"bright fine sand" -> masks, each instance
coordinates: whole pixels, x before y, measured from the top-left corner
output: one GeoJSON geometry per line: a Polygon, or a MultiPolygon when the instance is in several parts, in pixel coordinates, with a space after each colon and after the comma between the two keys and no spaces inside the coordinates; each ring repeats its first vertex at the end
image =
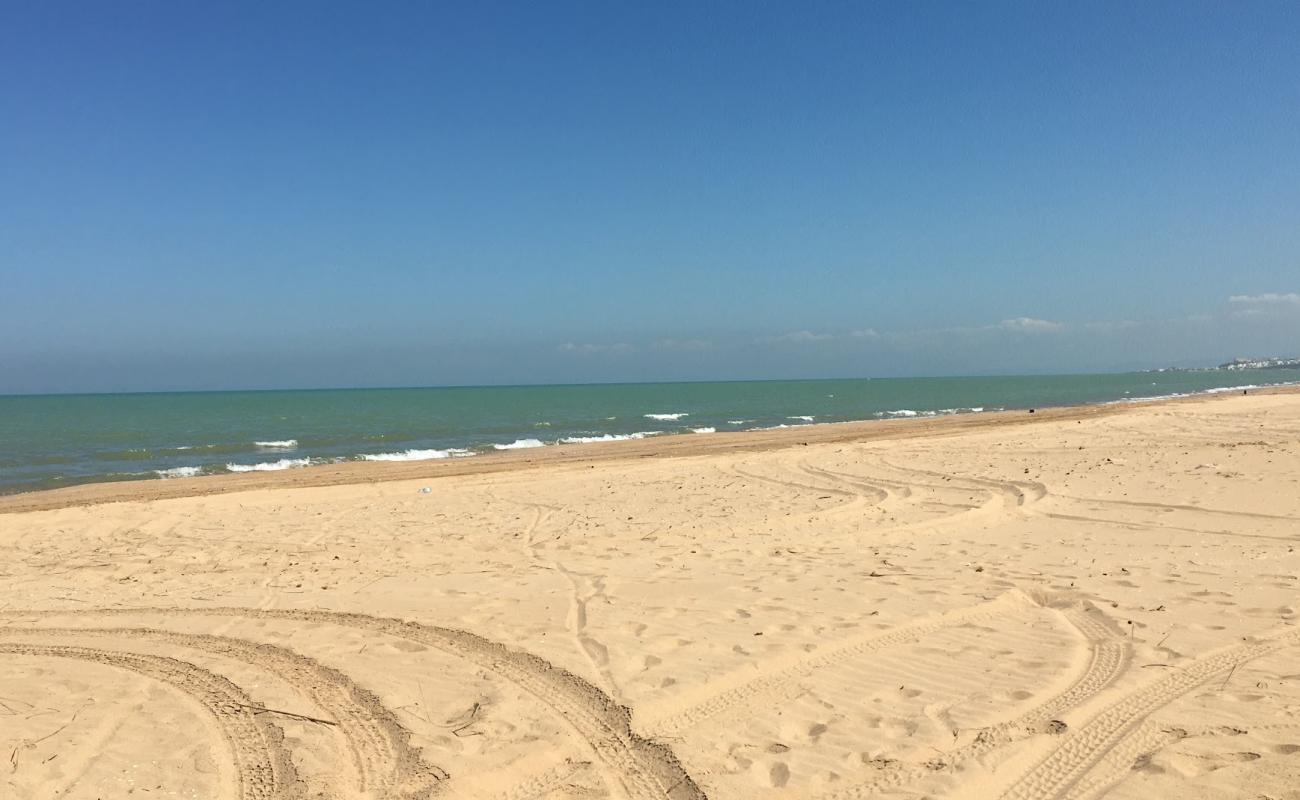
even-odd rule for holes
{"type": "Polygon", "coordinates": [[[1281,392],[916,423],[819,426],[762,434],[714,434],[468,459],[478,464],[360,465],[259,476],[114,484],[0,499],[0,798],[16,798],[827,798],[1300,798],[1300,394],[1281,392]]]}

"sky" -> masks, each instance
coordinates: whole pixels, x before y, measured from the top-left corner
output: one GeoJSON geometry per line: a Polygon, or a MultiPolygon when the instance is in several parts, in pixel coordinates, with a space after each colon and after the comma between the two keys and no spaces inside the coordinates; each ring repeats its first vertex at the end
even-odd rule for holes
{"type": "Polygon", "coordinates": [[[1236,356],[1300,354],[1300,3],[1135,3],[341,3],[57,2],[0,4],[0,393],[936,375],[1101,371],[1217,363],[1236,356]]]}

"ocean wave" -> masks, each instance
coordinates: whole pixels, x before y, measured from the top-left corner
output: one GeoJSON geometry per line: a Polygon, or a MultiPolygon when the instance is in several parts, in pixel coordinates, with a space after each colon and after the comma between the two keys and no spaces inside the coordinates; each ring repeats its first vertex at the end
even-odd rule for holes
{"type": "Polygon", "coordinates": [[[698,428],[693,428],[692,433],[703,434],[716,433],[716,427],[700,427],[698,428]]]}
{"type": "Polygon", "coordinates": [[[441,459],[466,457],[474,455],[473,451],[461,448],[451,448],[446,450],[432,449],[409,449],[405,451],[373,454],[361,454],[358,458],[368,461],[411,461],[441,459]]]}
{"type": "Polygon", "coordinates": [[[1266,386],[1284,385],[1286,384],[1268,384],[1264,385],[1248,384],[1249,385],[1234,386],[1216,387],[1204,390],[1204,394],[1217,394],[1221,393],[1234,392],[1238,390],[1247,391],[1245,390],[1266,388],[1266,386]]]}
{"type": "Polygon", "coordinates": [[[534,427],[551,427],[552,423],[548,421],[541,421],[534,423],[534,427]]]}
{"type": "Polygon", "coordinates": [[[493,447],[497,450],[504,450],[527,449],[545,446],[543,442],[533,437],[528,439],[520,439],[508,444],[494,444],[493,447]]]}
{"type": "Polygon", "coordinates": [[[1279,383],[1251,384],[1232,386],[1215,387],[1187,392],[1174,392],[1165,394],[1134,397],[1127,397],[1104,402],[1103,405],[1153,402],[1190,397],[1201,395],[1212,395],[1257,389],[1296,385],[1291,382],[1283,382],[1279,383]]]}
{"type": "Polygon", "coordinates": [[[193,477],[200,475],[203,469],[198,466],[184,466],[167,469],[153,470],[160,478],[165,479],[193,477]]]}
{"type": "Polygon", "coordinates": [[[559,442],[569,444],[583,444],[632,440],[642,439],[651,436],[658,435],[663,432],[657,431],[647,431],[645,432],[637,432],[629,434],[605,434],[598,436],[575,436],[562,438],[559,442]]]}
{"type": "Polygon", "coordinates": [[[254,445],[260,448],[271,449],[292,449],[298,447],[298,441],[295,439],[287,439],[285,440],[254,441],[254,445]]]}
{"type": "Polygon", "coordinates": [[[676,421],[690,414],[686,412],[678,412],[676,413],[652,413],[644,414],[643,417],[658,421],[676,421]]]}
{"type": "Polygon", "coordinates": [[[799,420],[812,423],[815,419],[815,416],[811,415],[794,415],[786,417],[787,419],[794,420],[799,420]]]}
{"type": "Polygon", "coordinates": [[[232,453],[249,451],[250,447],[247,443],[239,444],[215,444],[180,445],[158,449],[159,454],[173,454],[188,453],[192,451],[206,451],[210,453],[232,453]]]}
{"type": "Polygon", "coordinates": [[[277,471],[308,466],[311,462],[307,457],[297,459],[283,459],[273,462],[266,462],[249,465],[230,463],[225,465],[227,470],[231,472],[277,471]]]}
{"type": "MultiPolygon", "coordinates": [[[[917,417],[930,418],[940,416],[977,413],[982,413],[989,409],[980,405],[979,407],[959,407],[918,411],[910,409],[901,409],[889,411],[874,412],[873,417],[878,418],[912,418],[917,417]]],[[[1005,410],[1001,407],[993,407],[991,411],[998,411],[1005,410]]]]}
{"type": "Polygon", "coordinates": [[[113,461],[139,461],[152,460],[156,454],[151,450],[147,448],[129,448],[129,449],[99,452],[92,455],[96,460],[113,461]]]}
{"type": "Polygon", "coordinates": [[[753,422],[755,420],[737,419],[732,420],[728,420],[726,424],[735,425],[741,425],[753,422]]]}

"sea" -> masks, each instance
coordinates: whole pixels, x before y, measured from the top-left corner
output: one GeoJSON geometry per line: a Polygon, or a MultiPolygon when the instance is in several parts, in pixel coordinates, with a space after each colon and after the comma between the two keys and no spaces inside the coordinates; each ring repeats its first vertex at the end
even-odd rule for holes
{"type": "Polygon", "coordinates": [[[681,435],[689,436],[824,423],[930,417],[1069,405],[1127,402],[1300,383],[1300,369],[1178,371],[1075,375],[623,384],[0,396],[0,493],[15,493],[94,482],[192,477],[256,471],[278,471],[340,461],[413,461],[479,457],[497,451],[681,435]]]}

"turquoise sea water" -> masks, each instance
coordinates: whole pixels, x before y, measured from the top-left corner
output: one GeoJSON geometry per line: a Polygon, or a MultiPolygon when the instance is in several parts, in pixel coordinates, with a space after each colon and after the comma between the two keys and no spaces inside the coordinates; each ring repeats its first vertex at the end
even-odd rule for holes
{"type": "Polygon", "coordinates": [[[411,460],[469,457],[499,449],[545,446],[561,441],[601,441],[676,434],[695,435],[789,425],[935,415],[1132,400],[1247,386],[1300,382],[1300,370],[1216,371],[1041,376],[694,383],[29,396],[0,396],[0,494],[93,482],[285,469],[339,460],[411,460]]]}

